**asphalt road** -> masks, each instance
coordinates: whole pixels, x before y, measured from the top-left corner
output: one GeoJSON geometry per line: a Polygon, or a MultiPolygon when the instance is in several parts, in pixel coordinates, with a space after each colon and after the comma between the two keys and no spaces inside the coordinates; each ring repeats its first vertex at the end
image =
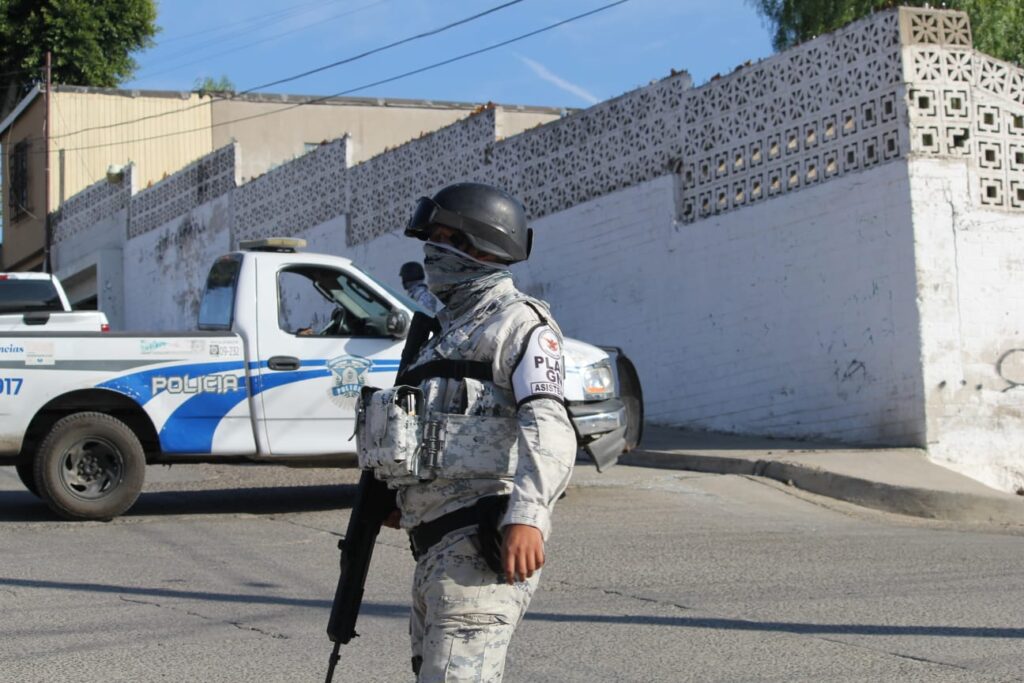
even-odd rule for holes
{"type": "MultiPolygon", "coordinates": [[[[656,681],[1023,681],[1024,536],[1010,529],[930,523],[862,510],[749,478],[620,467],[603,476],[582,465],[567,498],[559,504],[542,587],[510,650],[506,681],[656,681]]],[[[55,522],[43,504],[21,488],[12,468],[0,468],[0,681],[322,681],[330,648],[324,630],[337,576],[337,535],[345,528],[357,473],[351,470],[313,470],[236,466],[150,467],[147,491],[129,515],[109,523],[55,522]]],[[[412,563],[403,534],[385,529],[378,546],[359,622],[360,638],[344,648],[335,681],[409,681],[405,607],[412,563]]]]}

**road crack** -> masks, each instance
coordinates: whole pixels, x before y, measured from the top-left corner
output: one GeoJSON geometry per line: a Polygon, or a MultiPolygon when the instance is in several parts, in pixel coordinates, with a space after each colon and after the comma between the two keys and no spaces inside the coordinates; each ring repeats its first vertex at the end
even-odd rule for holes
{"type": "Polygon", "coordinates": [[[156,602],[136,599],[119,596],[120,600],[124,602],[169,610],[181,614],[201,619],[205,621],[221,624],[229,625],[240,630],[253,632],[261,635],[276,639],[289,639],[289,636],[285,634],[264,630],[254,626],[247,625],[240,621],[225,620],[209,616],[187,609],[182,609],[177,607],[156,602]]]}
{"type": "MultiPolygon", "coordinates": [[[[850,648],[867,651],[925,664],[944,667],[960,671],[977,674],[984,674],[984,672],[978,670],[952,663],[893,651],[885,648],[877,648],[857,643],[853,643],[844,640],[822,636],[811,636],[812,638],[826,642],[850,648]]],[[[1016,681],[1020,681],[1024,679],[1016,678],[1007,680],[1016,681]]]]}
{"type": "Polygon", "coordinates": [[[649,597],[631,594],[621,591],[601,587],[587,586],[573,583],[568,581],[556,579],[550,579],[545,584],[549,586],[553,583],[570,589],[579,590],[586,590],[603,593],[603,594],[613,596],[654,604],[665,607],[670,607],[682,610],[692,610],[697,608],[681,604],[649,597]]]}
{"type": "MultiPolygon", "coordinates": [[[[323,533],[339,538],[339,540],[343,540],[345,535],[336,531],[326,529],[313,525],[299,523],[291,520],[269,515],[267,519],[309,530],[317,531],[323,533]]],[[[389,542],[378,537],[375,544],[382,546],[403,550],[409,549],[408,544],[396,543],[389,542]]]]}

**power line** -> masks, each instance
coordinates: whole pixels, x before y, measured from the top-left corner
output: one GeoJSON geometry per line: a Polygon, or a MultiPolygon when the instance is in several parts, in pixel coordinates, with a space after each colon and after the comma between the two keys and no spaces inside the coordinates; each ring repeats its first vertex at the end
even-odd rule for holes
{"type": "MultiPolygon", "coordinates": [[[[525,0],[511,0],[487,10],[433,29],[369,50],[353,56],[285,78],[255,86],[227,97],[217,98],[224,101],[234,99],[243,95],[275,85],[295,80],[342,65],[350,63],[401,45],[438,34],[478,19],[524,1],[525,0]]],[[[170,111],[162,112],[124,121],[84,128],[54,137],[63,138],[91,131],[109,129],[175,114],[183,113],[204,106],[211,105],[215,99],[198,103],[170,111]]]]}
{"type": "Polygon", "coordinates": [[[470,22],[519,3],[524,0],[512,0],[503,4],[463,19],[448,24],[444,26],[417,34],[374,49],[369,50],[348,58],[341,60],[289,77],[256,86],[242,94],[292,81],[367,57],[378,53],[422,38],[429,37],[470,22]]]}
{"type": "MultiPolygon", "coordinates": [[[[79,152],[74,155],[78,159],[83,171],[83,178],[87,181],[89,180],[90,176],[89,170],[84,158],[84,155],[79,152]]],[[[56,101],[53,102],[52,110],[55,111],[62,124],[66,126],[67,124],[64,118],[60,107],[58,106],[56,101]]],[[[62,192],[59,200],[59,204],[63,204],[64,198],[62,192]]],[[[57,149],[58,157],[60,157],[60,152],[65,151],[62,149],[57,149]]],[[[62,178],[61,189],[63,189],[63,176],[62,178]]]]}
{"type": "Polygon", "coordinates": [[[307,23],[296,28],[281,32],[215,53],[205,55],[199,58],[175,64],[167,68],[149,72],[145,71],[141,72],[146,77],[151,77],[175,71],[190,65],[200,63],[213,58],[252,48],[252,47],[303,31],[314,25],[319,25],[355,14],[390,0],[377,0],[366,5],[345,11],[326,18],[307,23]]]}
{"type": "Polygon", "coordinates": [[[206,29],[183,35],[174,35],[161,41],[160,46],[180,41],[192,39],[199,36],[214,33],[225,32],[229,35],[241,27],[250,24],[255,24],[246,28],[246,30],[251,30],[297,14],[305,13],[310,8],[317,5],[333,4],[336,0],[330,0],[326,3],[322,0],[315,0],[303,4],[294,6],[283,10],[255,15],[228,24],[206,29]]]}
{"type": "Polygon", "coordinates": [[[107,143],[64,149],[73,151],[102,148],[127,144],[132,144],[203,131],[218,127],[278,114],[298,107],[312,105],[379,85],[389,83],[495,50],[602,12],[626,3],[631,0],[618,0],[524,34],[423,67],[333,94],[308,100],[267,112],[242,117],[205,126],[113,143],[107,143]]]}

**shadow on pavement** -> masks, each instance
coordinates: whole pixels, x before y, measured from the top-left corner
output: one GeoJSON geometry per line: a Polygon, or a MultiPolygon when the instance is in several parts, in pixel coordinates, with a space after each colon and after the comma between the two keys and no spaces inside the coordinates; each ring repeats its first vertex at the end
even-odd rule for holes
{"type": "MultiPolygon", "coordinates": [[[[322,511],[348,508],[352,505],[356,490],[356,484],[214,489],[191,491],[166,491],[144,492],[132,508],[122,516],[132,518],[141,517],[206,514],[274,514],[322,511]]],[[[0,522],[48,522],[61,521],[42,501],[26,491],[0,491],[0,522]]]]}
{"type": "MultiPolygon", "coordinates": [[[[704,617],[669,617],[634,615],[589,615],[562,613],[527,613],[525,618],[530,621],[662,626],[737,631],[779,632],[810,635],[818,634],[889,636],[921,636],[1024,639],[1024,628],[871,624],[830,624],[772,621],[761,621],[704,617]]],[[[327,609],[332,605],[329,599],[295,598],[265,594],[241,594],[122,586],[111,584],[20,579],[0,577],[0,587],[49,589],[217,602],[284,605],[327,609]]],[[[392,618],[408,618],[408,607],[403,605],[371,603],[363,603],[360,614],[392,618]]]]}

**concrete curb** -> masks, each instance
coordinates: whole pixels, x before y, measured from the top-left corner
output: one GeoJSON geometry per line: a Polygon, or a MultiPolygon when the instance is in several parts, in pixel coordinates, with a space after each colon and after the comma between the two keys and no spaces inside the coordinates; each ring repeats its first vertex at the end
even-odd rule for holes
{"type": "Polygon", "coordinates": [[[789,484],[809,492],[871,508],[904,515],[955,522],[986,522],[1007,525],[1024,525],[1024,500],[1008,495],[1002,496],[997,493],[991,496],[970,493],[910,487],[863,479],[781,459],[773,460],[701,455],[675,451],[669,452],[640,449],[620,458],[622,464],[713,473],[761,476],[789,484]]]}

